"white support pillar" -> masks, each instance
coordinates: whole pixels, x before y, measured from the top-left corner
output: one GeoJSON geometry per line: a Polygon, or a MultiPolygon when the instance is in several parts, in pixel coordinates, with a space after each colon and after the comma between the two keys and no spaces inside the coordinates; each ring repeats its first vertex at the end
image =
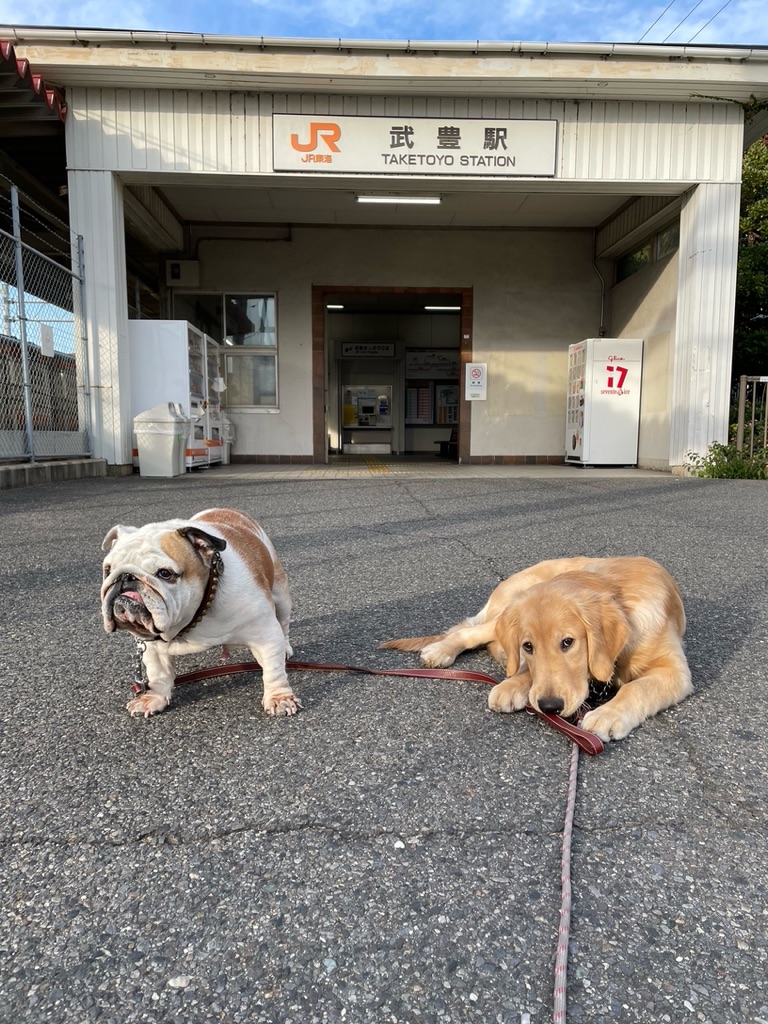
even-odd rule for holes
{"type": "Polygon", "coordinates": [[[72,232],[83,236],[85,287],[85,312],[91,395],[91,413],[94,457],[106,459],[110,465],[128,467],[132,462],[132,431],[130,393],[130,371],[127,339],[128,329],[127,289],[122,185],[110,171],[74,171],[68,173],[70,220],[72,232]]]}
{"type": "Polygon", "coordinates": [[[727,442],[729,413],[739,218],[740,188],[739,183],[699,184],[683,201],[680,223],[679,272],[673,381],[671,399],[670,468],[681,467],[689,450],[704,455],[711,442],[727,442]]]}

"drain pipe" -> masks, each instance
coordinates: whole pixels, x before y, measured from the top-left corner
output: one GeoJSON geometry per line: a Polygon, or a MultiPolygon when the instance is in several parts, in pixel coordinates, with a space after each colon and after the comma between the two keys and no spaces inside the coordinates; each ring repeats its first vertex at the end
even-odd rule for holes
{"type": "Polygon", "coordinates": [[[600,301],[599,327],[598,336],[603,338],[606,332],[605,325],[605,313],[606,283],[604,278],[597,265],[597,229],[593,229],[593,236],[592,259],[592,267],[599,279],[601,284],[600,301]]]}

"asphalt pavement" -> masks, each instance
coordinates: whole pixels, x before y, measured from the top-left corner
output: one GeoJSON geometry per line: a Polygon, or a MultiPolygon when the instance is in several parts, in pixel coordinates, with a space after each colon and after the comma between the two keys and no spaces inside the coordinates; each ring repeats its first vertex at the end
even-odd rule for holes
{"type": "MultiPolygon", "coordinates": [[[[219,678],[180,687],[170,710],[152,719],[131,719],[125,711],[133,650],[129,637],[103,633],[98,602],[102,538],[114,523],[141,524],[223,505],[245,510],[266,527],[286,568],[295,600],[291,634],[297,660],[399,668],[417,664],[416,656],[377,648],[383,638],[435,632],[478,610],[500,579],[545,557],[643,554],[661,561],[680,583],[688,615],[687,647],[696,693],[594,758],[580,756],[572,859],[573,903],[568,981],[568,1021],[595,1024],[660,1021],[714,1024],[768,1024],[768,739],[765,726],[768,641],[767,488],[764,482],[694,480],[659,474],[586,474],[569,467],[549,474],[392,471],[369,468],[345,474],[222,467],[176,479],[99,478],[0,492],[2,719],[0,1019],[15,1022],[367,1024],[542,1024],[551,1020],[560,904],[560,859],[571,744],[533,716],[491,714],[484,684],[297,670],[291,680],[305,707],[295,718],[270,719],[261,711],[258,675],[219,678]]],[[[482,650],[460,658],[459,666],[498,674],[498,666],[482,650]]],[[[217,661],[214,652],[179,664],[180,672],[217,661]]]]}

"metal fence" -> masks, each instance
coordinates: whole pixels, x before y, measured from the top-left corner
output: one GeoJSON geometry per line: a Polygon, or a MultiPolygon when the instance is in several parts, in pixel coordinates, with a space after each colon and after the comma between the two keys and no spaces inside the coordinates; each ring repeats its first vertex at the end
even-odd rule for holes
{"type": "Polygon", "coordinates": [[[4,177],[0,176],[0,461],[30,461],[91,455],[91,440],[85,330],[82,240],[71,235],[69,228],[4,177]]]}
{"type": "Polygon", "coordinates": [[[768,452],[768,418],[767,414],[768,376],[750,376],[742,375],[739,379],[739,389],[736,444],[737,451],[747,450],[750,458],[768,452]]]}

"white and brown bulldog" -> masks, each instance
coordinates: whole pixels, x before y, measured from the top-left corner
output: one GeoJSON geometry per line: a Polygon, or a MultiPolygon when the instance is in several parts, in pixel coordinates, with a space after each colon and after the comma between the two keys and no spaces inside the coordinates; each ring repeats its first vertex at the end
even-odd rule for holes
{"type": "Polygon", "coordinates": [[[208,509],[187,520],[177,519],[136,527],[116,525],[106,535],[101,548],[108,552],[104,561],[101,597],[105,631],[126,630],[145,643],[143,659],[148,681],[147,691],[126,704],[131,715],[149,716],[168,707],[175,680],[174,657],[223,645],[247,646],[262,668],[264,689],[263,706],[269,715],[294,714],[300,707],[286,676],[286,661],[292,654],[289,638],[291,599],[286,574],[265,531],[247,514],[229,509],[208,509]]]}

